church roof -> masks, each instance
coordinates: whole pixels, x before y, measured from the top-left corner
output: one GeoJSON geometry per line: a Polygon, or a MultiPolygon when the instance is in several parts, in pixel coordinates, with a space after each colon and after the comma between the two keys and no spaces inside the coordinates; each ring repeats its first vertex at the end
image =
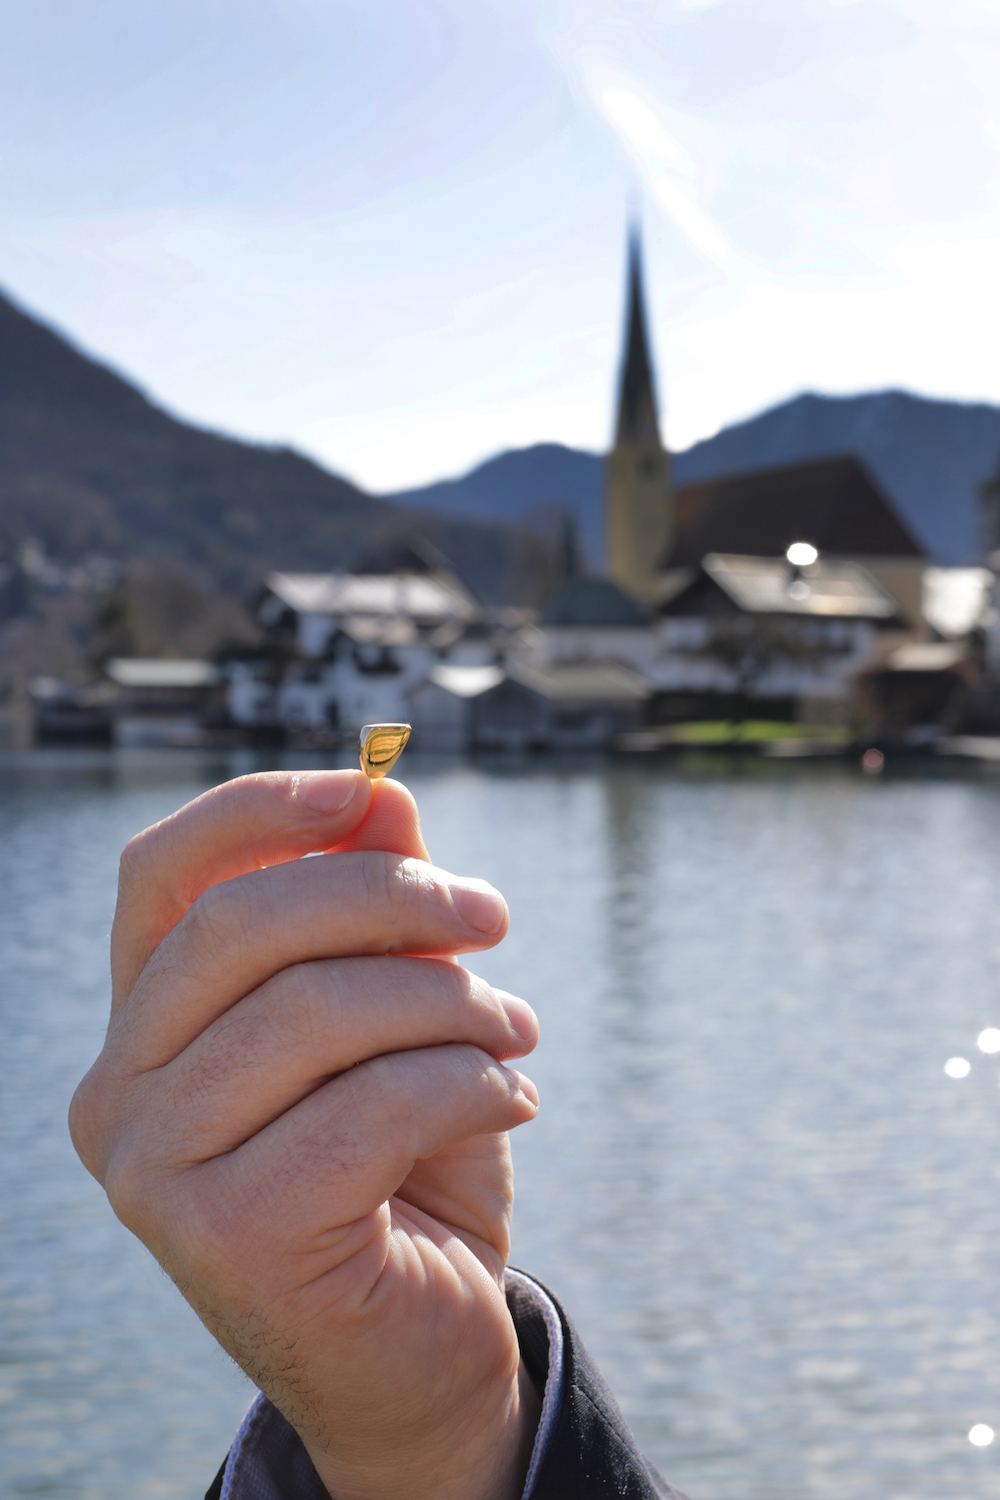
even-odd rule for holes
{"type": "Polygon", "coordinates": [[[666,569],[697,566],[708,553],[737,554],[760,557],[782,557],[793,542],[810,542],[822,556],[921,558],[923,551],[861,462],[848,455],[697,483],[680,488],[675,495],[675,535],[668,555],[661,565],[666,569]]]}
{"type": "Polygon", "coordinates": [[[632,231],[629,242],[626,342],[620,381],[616,442],[646,442],[659,443],[659,434],[655,393],[647,332],[642,281],[641,254],[638,232],[632,231]]]}
{"type": "Polygon", "coordinates": [[[648,624],[647,618],[632,599],[613,582],[598,579],[579,578],[568,580],[547,603],[539,622],[541,626],[598,627],[622,627],[641,628],[648,624]]]}

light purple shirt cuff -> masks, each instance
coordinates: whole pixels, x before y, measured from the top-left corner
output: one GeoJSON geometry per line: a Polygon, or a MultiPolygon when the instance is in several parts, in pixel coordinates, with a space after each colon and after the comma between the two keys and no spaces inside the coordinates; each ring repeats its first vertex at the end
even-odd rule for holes
{"type": "MultiPolygon", "coordinates": [[[[220,1500],[328,1500],[328,1496],[296,1432],[262,1393],[257,1395],[241,1425],[226,1462],[220,1500]]],[[[508,1268],[505,1283],[527,1294],[544,1319],[549,1341],[548,1373],[542,1399],[542,1412],[521,1500],[529,1500],[554,1431],[562,1404],[564,1381],[564,1353],[562,1327],[557,1309],[542,1287],[522,1273],[508,1268]]]]}

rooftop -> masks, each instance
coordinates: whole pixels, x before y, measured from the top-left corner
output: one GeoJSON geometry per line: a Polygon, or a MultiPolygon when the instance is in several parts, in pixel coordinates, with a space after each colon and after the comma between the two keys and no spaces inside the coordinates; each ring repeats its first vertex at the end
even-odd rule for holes
{"type": "Polygon", "coordinates": [[[676,536],[663,566],[668,569],[698,565],[709,552],[782,559],[791,543],[810,542],[823,556],[921,558],[924,553],[859,459],[842,456],[708,481],[684,487],[675,492],[676,536]]]}
{"type": "Polygon", "coordinates": [[[220,670],[213,663],[201,660],[146,658],[112,658],[104,666],[105,675],[120,686],[128,688],[166,688],[189,689],[214,685],[221,678],[220,670]]]}
{"type": "Polygon", "coordinates": [[[703,568],[708,575],[744,612],[869,619],[890,619],[898,613],[898,604],[861,565],[853,562],[821,560],[798,570],[782,560],[712,553],[703,559],[703,568]]]}
{"type": "MultiPolygon", "coordinates": [[[[335,573],[315,574],[271,573],[265,582],[272,598],[297,613],[344,616],[407,616],[428,621],[456,618],[471,620],[480,613],[473,598],[454,580],[429,575],[393,574],[352,575],[335,573]]],[[[259,612],[265,623],[274,623],[266,618],[270,600],[265,600],[259,612]]]]}
{"type": "Polygon", "coordinates": [[[579,578],[568,580],[550,599],[542,613],[539,624],[544,627],[621,627],[642,628],[648,625],[649,621],[637,604],[614,583],[602,579],[579,578]]]}

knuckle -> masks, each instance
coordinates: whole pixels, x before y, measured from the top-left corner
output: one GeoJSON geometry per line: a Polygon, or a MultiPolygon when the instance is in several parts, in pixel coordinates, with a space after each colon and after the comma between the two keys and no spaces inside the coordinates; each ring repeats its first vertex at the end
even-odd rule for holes
{"type": "Polygon", "coordinates": [[[200,1051],[195,1062],[165,1084],[166,1095],[164,1128],[169,1128],[169,1117],[193,1109],[199,1118],[213,1113],[217,1092],[229,1082],[245,1056],[245,1044],[242,1036],[230,1038],[230,1031],[246,1031],[224,1016],[220,1025],[220,1039],[226,1046],[200,1051]]]}
{"type": "Polygon", "coordinates": [[[122,893],[128,895],[141,888],[148,882],[161,840],[159,824],[154,824],[133,836],[124,847],[119,861],[119,888],[122,893]]]}
{"type": "Polygon", "coordinates": [[[465,976],[464,992],[467,1003],[488,1020],[491,1026],[499,1026],[506,1034],[507,1028],[507,1015],[497,993],[488,982],[464,970],[460,970],[465,976]]]}
{"type": "Polygon", "coordinates": [[[460,1067],[464,1073],[470,1088],[481,1093],[493,1106],[504,1107],[515,1090],[513,1080],[507,1069],[488,1052],[471,1043],[461,1049],[460,1067]]]}
{"type": "Polygon", "coordinates": [[[100,1175],[100,1107],[99,1061],[89,1071],[77,1086],[70,1103],[68,1120],[70,1137],[77,1154],[88,1170],[96,1176],[100,1175]]]}
{"type": "Polygon", "coordinates": [[[368,909],[393,925],[397,925],[412,908],[418,892],[417,879],[409,861],[383,851],[364,851],[359,866],[359,875],[363,898],[368,909]]]}
{"type": "Polygon", "coordinates": [[[198,1054],[197,1061],[183,1071],[174,1103],[179,1108],[193,1102],[211,1101],[219,1088],[231,1085],[234,1074],[240,1072],[251,1078],[286,1061],[319,1055],[326,1039],[327,1023],[319,973],[323,963],[309,962],[291,966],[264,983],[252,995],[217,1018],[215,1043],[198,1054]]]}
{"type": "Polygon", "coordinates": [[[485,981],[472,974],[458,963],[435,963],[434,971],[451,1007],[456,1013],[463,1032],[469,1041],[489,1047],[495,1044],[498,1038],[505,1039],[507,1030],[505,1013],[493,988],[485,981]]]}
{"type": "Polygon", "coordinates": [[[316,1000],[316,983],[317,969],[315,964],[298,964],[284,971],[280,977],[281,1007],[269,1007],[265,1012],[269,1027],[285,1045],[294,1047],[299,1044],[308,1044],[316,1039],[317,1025],[316,1000]]]}
{"type": "Polygon", "coordinates": [[[455,924],[449,895],[442,874],[423,861],[382,851],[364,851],[358,853],[352,866],[338,871],[338,880],[350,880],[349,901],[372,936],[364,951],[371,953],[391,953],[419,940],[435,945],[454,929],[455,924]]]}
{"type": "Polygon", "coordinates": [[[459,965],[431,958],[414,960],[421,965],[420,974],[426,981],[431,992],[430,996],[431,1002],[460,1019],[468,1008],[472,993],[472,976],[459,965]]]}
{"type": "Polygon", "coordinates": [[[182,921],[186,939],[197,956],[216,963],[222,958],[235,958],[249,947],[254,933],[259,929],[262,918],[259,901],[255,899],[254,883],[243,879],[237,879],[210,888],[201,894],[188,911],[182,921]]]}
{"type": "Polygon", "coordinates": [[[430,963],[441,995],[459,1014],[470,1041],[489,1048],[508,1039],[509,1029],[507,1015],[497,993],[489,983],[466,970],[462,965],[431,960],[422,960],[430,963]]]}
{"type": "Polygon", "coordinates": [[[254,1007],[253,1034],[247,1041],[255,1048],[264,1048],[273,1054],[296,1054],[321,1044],[326,1028],[325,1010],[329,1008],[331,986],[322,983],[328,965],[321,961],[311,961],[293,965],[262,986],[259,995],[260,1003],[254,1007]]]}
{"type": "Polygon", "coordinates": [[[104,1185],[109,1202],[118,1219],[141,1238],[145,1220],[148,1215],[151,1198],[149,1190],[149,1171],[146,1156],[133,1136],[117,1143],[108,1160],[105,1172],[104,1185]]]}

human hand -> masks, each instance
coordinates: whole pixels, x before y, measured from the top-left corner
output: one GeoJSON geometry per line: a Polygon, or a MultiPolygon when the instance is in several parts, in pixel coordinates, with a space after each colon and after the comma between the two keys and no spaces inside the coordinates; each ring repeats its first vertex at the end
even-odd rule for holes
{"type": "Polygon", "coordinates": [[[523,1371],[502,1288],[513,1195],[506,1130],[535,1116],[534,1086],[501,1064],[532,1050],[538,1027],[530,1008],[468,974],[449,956],[494,946],[509,922],[502,899],[482,882],[457,880],[428,865],[414,805],[404,788],[345,771],[248,777],[214,789],[131,841],[124,854],[112,944],[113,1011],[104,1050],[73,1098],[73,1143],[123,1221],[149,1247],[213,1334],[297,1429],[324,1484],[337,1499],[504,1500],[521,1494],[539,1401],[523,1371]]]}

